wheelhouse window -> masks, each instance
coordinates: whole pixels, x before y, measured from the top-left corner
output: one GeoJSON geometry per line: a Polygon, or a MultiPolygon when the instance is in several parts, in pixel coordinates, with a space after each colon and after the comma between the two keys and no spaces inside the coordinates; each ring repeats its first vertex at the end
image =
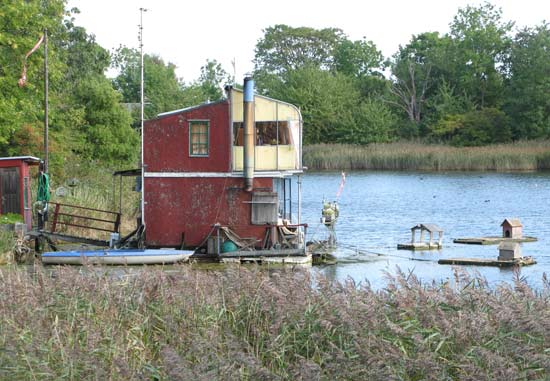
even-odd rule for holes
{"type": "Polygon", "coordinates": [[[190,139],[189,152],[190,156],[208,156],[209,152],[209,120],[197,120],[195,121],[189,121],[189,135],[190,139]]]}

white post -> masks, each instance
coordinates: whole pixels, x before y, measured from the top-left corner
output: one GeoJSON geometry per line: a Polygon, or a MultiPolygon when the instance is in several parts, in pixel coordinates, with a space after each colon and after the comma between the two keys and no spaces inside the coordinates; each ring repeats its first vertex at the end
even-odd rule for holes
{"type": "Polygon", "coordinates": [[[140,8],[140,23],[139,27],[140,33],[139,32],[140,52],[140,76],[140,100],[141,136],[141,157],[140,161],[141,173],[141,222],[145,227],[144,198],[144,190],[145,186],[144,181],[144,173],[145,169],[144,160],[144,66],[143,43],[143,13],[148,10],[144,8],[140,8]]]}
{"type": "MultiPolygon", "coordinates": [[[[302,191],[302,175],[300,174],[299,173],[297,181],[298,187],[298,209],[297,224],[300,225],[301,223],[301,211],[302,191]]],[[[297,230],[298,232],[298,245],[300,246],[302,243],[301,234],[302,228],[299,226],[297,230]]]]}

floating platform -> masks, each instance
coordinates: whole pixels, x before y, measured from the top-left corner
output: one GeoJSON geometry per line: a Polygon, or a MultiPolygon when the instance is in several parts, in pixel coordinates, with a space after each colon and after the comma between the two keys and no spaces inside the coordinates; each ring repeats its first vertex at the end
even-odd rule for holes
{"type": "Polygon", "coordinates": [[[518,266],[522,266],[533,265],[537,263],[531,256],[512,260],[485,259],[483,258],[456,258],[440,259],[437,264],[456,265],[463,265],[486,266],[507,267],[518,266]]]}
{"type": "Polygon", "coordinates": [[[439,243],[430,243],[416,242],[414,243],[398,244],[396,249],[403,250],[411,250],[415,251],[430,250],[434,250],[441,249],[442,245],[437,244],[439,243]]]}
{"type": "Polygon", "coordinates": [[[96,264],[103,265],[135,265],[158,264],[172,264],[178,262],[187,261],[194,251],[183,250],[165,249],[104,249],[106,250],[70,251],[45,252],[40,256],[43,264],[72,265],[96,264]]]}
{"type": "Polygon", "coordinates": [[[515,238],[493,237],[482,237],[462,238],[454,239],[453,241],[454,243],[465,244],[488,245],[494,245],[499,244],[502,242],[534,242],[539,240],[535,237],[526,236],[522,238],[515,238]]]}
{"type": "Polygon", "coordinates": [[[268,264],[295,265],[308,266],[312,265],[313,259],[311,253],[306,255],[282,256],[262,256],[258,255],[248,256],[238,256],[228,257],[220,256],[220,263],[245,263],[268,264]]]}

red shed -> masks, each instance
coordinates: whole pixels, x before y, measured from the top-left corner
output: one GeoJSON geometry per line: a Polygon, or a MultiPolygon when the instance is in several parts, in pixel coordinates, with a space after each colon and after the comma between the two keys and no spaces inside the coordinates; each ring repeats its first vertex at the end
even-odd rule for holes
{"type": "Polygon", "coordinates": [[[40,160],[39,158],[28,156],[21,156],[19,157],[8,157],[0,158],[0,196],[1,200],[0,209],[0,214],[14,213],[19,214],[23,217],[28,230],[32,229],[32,211],[30,187],[30,166],[38,165],[40,160]]]}
{"type": "Polygon", "coordinates": [[[244,91],[227,87],[227,98],[220,101],[159,114],[156,119],[145,121],[143,134],[144,180],[142,189],[144,204],[142,220],[146,228],[146,246],[151,247],[192,247],[204,246],[216,223],[260,249],[280,245],[281,232],[278,237],[274,227],[292,227],[300,224],[300,193],[302,121],[299,109],[288,103],[253,94],[253,80],[247,78],[244,91]],[[297,205],[297,217],[293,216],[292,205],[297,205]],[[297,190],[292,194],[293,181],[297,190]],[[296,174],[299,181],[291,179],[296,174]]]}

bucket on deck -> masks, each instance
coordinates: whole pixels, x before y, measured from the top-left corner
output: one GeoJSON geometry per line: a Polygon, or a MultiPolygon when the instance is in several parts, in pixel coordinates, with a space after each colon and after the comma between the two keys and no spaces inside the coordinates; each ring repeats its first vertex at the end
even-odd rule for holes
{"type": "Polygon", "coordinates": [[[237,246],[233,241],[229,240],[228,240],[224,242],[222,246],[222,252],[225,253],[237,251],[238,247],[237,246]]]}

